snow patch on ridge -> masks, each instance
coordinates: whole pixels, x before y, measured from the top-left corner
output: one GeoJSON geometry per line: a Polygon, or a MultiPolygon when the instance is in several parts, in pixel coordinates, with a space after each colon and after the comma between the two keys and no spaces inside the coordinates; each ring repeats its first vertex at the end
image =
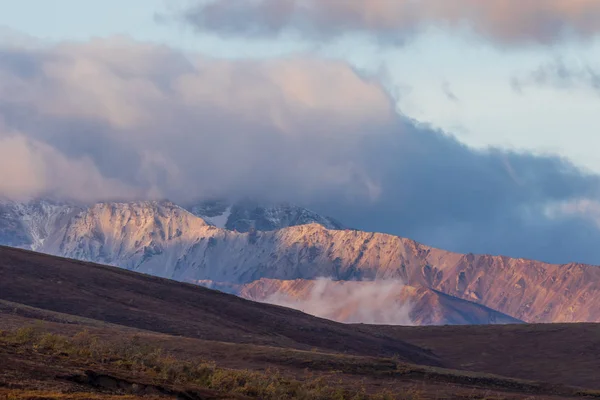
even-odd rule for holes
{"type": "Polygon", "coordinates": [[[221,229],[225,229],[230,216],[231,216],[232,212],[231,211],[232,206],[229,206],[222,214],[215,216],[209,217],[205,216],[201,217],[209,224],[221,229]]]}

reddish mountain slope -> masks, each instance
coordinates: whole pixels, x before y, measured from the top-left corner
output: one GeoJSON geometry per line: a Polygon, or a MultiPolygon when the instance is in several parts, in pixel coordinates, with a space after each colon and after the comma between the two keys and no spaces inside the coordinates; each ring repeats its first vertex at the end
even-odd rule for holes
{"type": "Polygon", "coordinates": [[[343,281],[321,280],[285,280],[261,279],[250,283],[241,285],[221,284],[206,281],[201,283],[208,286],[241,296],[247,299],[295,308],[310,314],[340,322],[353,323],[358,322],[376,324],[405,325],[503,324],[513,324],[522,322],[513,318],[478,304],[447,295],[425,287],[418,288],[405,285],[398,281],[343,281]]]}

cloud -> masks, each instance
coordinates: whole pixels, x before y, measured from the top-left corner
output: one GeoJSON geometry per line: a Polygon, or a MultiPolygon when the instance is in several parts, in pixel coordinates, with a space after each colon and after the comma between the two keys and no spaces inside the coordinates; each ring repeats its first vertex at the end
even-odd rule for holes
{"type": "Polygon", "coordinates": [[[322,40],[328,40],[349,33],[366,33],[387,41],[402,41],[430,25],[458,31],[468,29],[499,43],[510,45],[527,43],[552,44],[570,37],[588,38],[600,32],[600,3],[596,0],[531,0],[527,1],[513,0],[455,0],[450,2],[437,0],[219,0],[197,0],[182,13],[181,18],[199,31],[215,33],[224,36],[267,37],[295,31],[306,37],[322,40]]]}
{"type": "Polygon", "coordinates": [[[546,212],[549,218],[554,218],[558,219],[567,216],[578,216],[593,221],[600,229],[600,201],[597,199],[590,199],[582,198],[580,199],[567,201],[548,205],[546,212]]]}
{"type": "Polygon", "coordinates": [[[77,193],[77,198],[86,201],[92,201],[105,196],[118,197],[122,196],[129,197],[137,195],[116,181],[103,177],[90,160],[84,157],[79,159],[68,159],[52,147],[45,144],[18,134],[6,134],[0,131],[0,197],[9,197],[13,199],[24,200],[41,195],[48,195],[60,197],[72,197],[72,193],[77,193]]]}
{"type": "Polygon", "coordinates": [[[6,123],[36,140],[47,144],[69,157],[89,157],[106,178],[116,178],[136,190],[155,190],[176,200],[187,200],[201,195],[258,194],[267,186],[275,197],[292,192],[309,196],[329,188],[348,188],[350,182],[376,193],[376,188],[362,169],[352,161],[352,154],[362,140],[378,134],[377,124],[388,124],[395,116],[389,98],[377,83],[360,78],[347,64],[311,59],[230,62],[199,57],[192,60],[167,48],[154,47],[118,39],[81,44],[61,45],[42,52],[11,52],[0,55],[0,107],[6,123]]]}
{"type": "Polygon", "coordinates": [[[300,310],[306,313],[319,317],[345,323],[357,323],[412,326],[414,324],[410,316],[412,304],[400,302],[401,293],[404,286],[403,282],[394,280],[363,282],[350,282],[336,281],[326,278],[321,278],[306,283],[311,287],[298,297],[284,293],[277,292],[266,297],[262,302],[300,310]]]}
{"type": "Polygon", "coordinates": [[[30,49],[0,49],[0,196],[17,197],[52,194],[84,200],[167,198],[182,204],[209,197],[253,197],[270,201],[289,201],[316,209],[360,229],[386,232],[410,237],[431,245],[464,252],[487,252],[557,261],[600,262],[600,232],[593,219],[583,213],[547,213],[548,207],[599,197],[600,179],[559,158],[491,149],[482,151],[469,148],[451,136],[398,114],[395,102],[379,82],[355,71],[346,63],[303,56],[266,60],[218,60],[195,55],[188,56],[170,48],[116,38],[30,49]]]}
{"type": "Polygon", "coordinates": [[[442,91],[445,96],[451,101],[457,103],[455,102],[459,102],[459,100],[455,93],[452,90],[449,83],[445,80],[442,84],[442,91]]]}
{"type": "Polygon", "coordinates": [[[552,61],[541,66],[535,70],[528,73],[513,77],[511,84],[516,91],[521,92],[526,88],[531,86],[546,87],[552,87],[563,90],[578,89],[584,89],[591,90],[600,95],[600,72],[595,68],[590,65],[583,64],[575,65],[566,63],[564,60],[559,58],[552,61]]]}

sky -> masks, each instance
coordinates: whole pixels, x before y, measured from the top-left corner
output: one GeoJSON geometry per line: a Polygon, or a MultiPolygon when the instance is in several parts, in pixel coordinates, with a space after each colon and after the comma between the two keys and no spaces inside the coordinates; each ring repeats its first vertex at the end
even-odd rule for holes
{"type": "Polygon", "coordinates": [[[600,252],[595,244],[600,238],[600,158],[595,155],[600,145],[600,3],[594,0],[489,0],[343,0],[53,0],[0,1],[0,196],[16,198],[48,194],[90,201],[114,198],[167,197],[183,203],[209,197],[264,197],[270,201],[291,201],[319,210],[359,228],[407,236],[432,245],[462,252],[484,252],[560,262],[577,261],[600,264],[600,252]]]}
{"type": "MultiPolygon", "coordinates": [[[[397,103],[403,113],[453,133],[466,143],[477,147],[496,146],[563,155],[586,168],[600,172],[600,158],[596,157],[595,150],[600,144],[600,137],[595,128],[600,107],[599,90],[580,85],[570,88],[529,86],[517,91],[511,82],[541,67],[561,60],[574,68],[581,66],[600,68],[600,40],[592,37],[582,41],[569,41],[542,46],[525,45],[510,50],[502,46],[491,46],[473,34],[447,36],[445,31],[433,27],[403,46],[379,46],[361,38],[337,40],[330,44],[319,40],[320,53],[349,61],[360,68],[368,70],[386,69],[389,76],[388,85],[403,89],[397,103]]],[[[125,35],[139,40],[165,44],[182,49],[220,57],[270,56],[311,49],[313,44],[297,39],[278,39],[265,44],[264,38],[250,44],[242,38],[219,39],[209,33],[197,34],[189,27],[171,23],[157,23],[157,16],[166,16],[192,2],[179,0],[131,0],[127,1],[57,0],[50,2],[39,0],[0,0],[0,26],[49,41],[80,40],[117,35],[125,35]]]]}

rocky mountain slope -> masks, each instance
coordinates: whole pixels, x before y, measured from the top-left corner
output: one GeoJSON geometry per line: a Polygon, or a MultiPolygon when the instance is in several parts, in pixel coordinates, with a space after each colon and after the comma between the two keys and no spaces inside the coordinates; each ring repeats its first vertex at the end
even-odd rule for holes
{"type": "Polygon", "coordinates": [[[249,200],[243,200],[235,202],[230,202],[223,200],[212,200],[186,207],[191,213],[203,219],[213,226],[241,232],[248,232],[252,230],[268,231],[280,229],[287,227],[315,223],[319,224],[329,229],[343,229],[344,227],[340,222],[307,209],[287,203],[273,204],[264,204],[249,200]]]}
{"type": "MultiPolygon", "coordinates": [[[[321,215],[305,208],[286,203],[272,204],[264,204],[248,200],[233,202],[222,200],[213,200],[200,202],[183,208],[198,217],[204,220],[206,224],[220,228],[242,232],[248,232],[254,230],[262,230],[267,231],[281,229],[287,227],[315,223],[319,224],[329,229],[344,229],[343,225],[332,218],[321,215]]],[[[70,219],[97,207],[97,204],[88,205],[71,202],[42,199],[20,202],[0,198],[0,244],[36,250],[42,247],[46,239],[68,224],[70,219]]],[[[141,202],[125,204],[113,203],[106,203],[115,207],[136,208],[152,207],[152,204],[173,204],[167,201],[160,202],[141,202]]]]}
{"type": "Polygon", "coordinates": [[[344,323],[361,323],[395,325],[472,325],[495,324],[517,324],[521,321],[475,303],[456,298],[425,287],[416,287],[405,285],[400,281],[336,281],[324,279],[314,280],[278,280],[265,278],[245,284],[231,284],[206,281],[197,283],[251,300],[298,309],[310,314],[344,323]]]}
{"type": "Polygon", "coordinates": [[[16,247],[20,247],[37,250],[42,248],[46,239],[58,229],[66,224],[74,216],[83,211],[82,207],[71,203],[47,200],[43,200],[27,202],[19,202],[4,200],[0,200],[0,244],[10,245],[16,247]]]}
{"type": "MultiPolygon", "coordinates": [[[[600,268],[581,264],[555,265],[534,261],[495,256],[483,256],[457,254],[421,245],[411,240],[389,235],[348,230],[332,230],[317,224],[291,226],[279,230],[242,232],[219,228],[169,202],[120,203],[102,204],[80,209],[66,205],[44,208],[39,219],[21,216],[18,212],[2,210],[3,243],[15,246],[35,248],[40,251],[61,256],[110,264],[141,272],[183,281],[200,281],[207,280],[232,284],[247,284],[264,278],[282,280],[329,278],[336,281],[373,281],[398,280],[419,290],[424,288],[479,304],[526,322],[600,322],[600,268]],[[32,231],[25,222],[26,218],[36,221],[36,229],[43,234],[34,239],[32,231]]],[[[438,302],[432,292],[424,303],[438,302]]]]}

